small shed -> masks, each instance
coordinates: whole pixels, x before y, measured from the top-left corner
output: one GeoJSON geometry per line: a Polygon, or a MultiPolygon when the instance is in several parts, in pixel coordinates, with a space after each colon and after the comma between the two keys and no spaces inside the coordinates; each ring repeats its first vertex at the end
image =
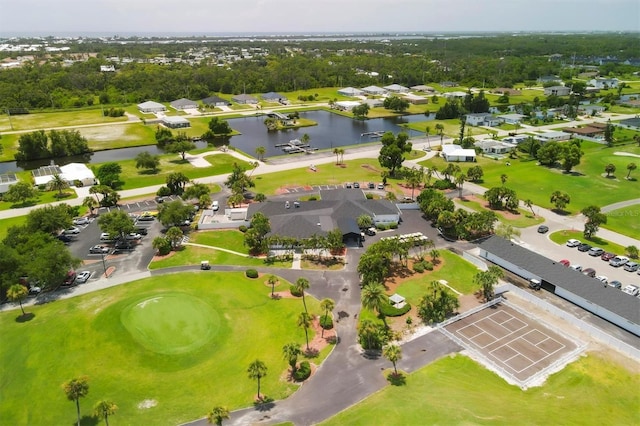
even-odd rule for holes
{"type": "Polygon", "coordinates": [[[394,307],[398,309],[402,308],[406,305],[405,298],[398,294],[396,293],[389,297],[389,303],[394,307]]]}

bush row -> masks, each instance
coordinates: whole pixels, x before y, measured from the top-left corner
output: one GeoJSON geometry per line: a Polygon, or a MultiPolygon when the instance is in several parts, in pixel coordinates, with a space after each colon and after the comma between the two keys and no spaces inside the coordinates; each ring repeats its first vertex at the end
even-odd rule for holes
{"type": "Polygon", "coordinates": [[[431,262],[424,260],[420,261],[413,264],[413,270],[418,273],[422,273],[426,270],[431,271],[435,268],[431,262]]]}

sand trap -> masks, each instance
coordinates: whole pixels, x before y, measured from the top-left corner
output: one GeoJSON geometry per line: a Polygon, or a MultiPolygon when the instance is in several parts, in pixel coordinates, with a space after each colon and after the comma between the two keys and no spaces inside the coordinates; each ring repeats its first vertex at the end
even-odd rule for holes
{"type": "Polygon", "coordinates": [[[614,155],[620,156],[624,156],[635,157],[640,158],[640,155],[632,153],[626,152],[614,152],[614,155]]]}

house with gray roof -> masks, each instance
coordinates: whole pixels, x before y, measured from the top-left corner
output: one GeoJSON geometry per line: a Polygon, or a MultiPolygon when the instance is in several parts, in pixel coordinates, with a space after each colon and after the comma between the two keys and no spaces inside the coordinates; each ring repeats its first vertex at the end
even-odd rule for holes
{"type": "Polygon", "coordinates": [[[365,94],[370,95],[378,95],[378,96],[386,94],[387,92],[386,90],[380,87],[373,85],[372,86],[368,86],[361,89],[365,94]]]}
{"type": "Polygon", "coordinates": [[[213,107],[226,106],[230,105],[230,102],[227,100],[215,95],[202,99],[202,103],[207,106],[213,107]]]}
{"type": "Polygon", "coordinates": [[[490,113],[470,113],[465,116],[466,118],[465,123],[474,126],[495,126],[499,125],[500,121],[497,117],[490,113]]]}
{"type": "Polygon", "coordinates": [[[244,94],[240,94],[238,95],[234,95],[231,100],[239,104],[258,104],[258,99],[250,95],[244,94]]]}
{"type": "Polygon", "coordinates": [[[150,113],[163,112],[167,110],[167,108],[162,104],[157,102],[151,101],[147,101],[137,105],[138,108],[140,112],[145,113],[150,113]]]}
{"type": "Polygon", "coordinates": [[[283,95],[276,92],[267,92],[269,93],[262,94],[261,97],[264,100],[268,102],[276,102],[283,103],[287,101],[288,101],[287,97],[283,95]]]}
{"type": "Polygon", "coordinates": [[[392,84],[390,85],[382,87],[389,92],[396,93],[405,93],[409,92],[409,88],[406,87],[398,84],[392,84]]]}
{"type": "Polygon", "coordinates": [[[184,98],[180,98],[182,99],[175,100],[171,102],[170,101],[170,106],[175,109],[179,111],[181,111],[187,109],[197,109],[198,105],[196,101],[194,101],[184,98]]]}
{"type": "Polygon", "coordinates": [[[347,87],[345,88],[339,89],[337,92],[342,95],[351,97],[360,96],[363,94],[362,90],[351,87],[347,87]]]}
{"type": "Polygon", "coordinates": [[[567,96],[569,95],[571,91],[570,87],[562,86],[550,86],[552,87],[548,87],[544,88],[544,95],[547,96],[553,95],[558,96],[567,96]]]}
{"type": "Polygon", "coordinates": [[[583,274],[566,267],[555,261],[498,236],[493,236],[479,244],[480,256],[527,280],[536,279],[540,281],[542,288],[565,299],[602,318],[640,337],[640,299],[633,297],[583,274]]]}
{"type": "Polygon", "coordinates": [[[13,173],[6,173],[4,174],[0,174],[0,194],[6,193],[9,190],[10,186],[18,182],[17,176],[13,173]]]}

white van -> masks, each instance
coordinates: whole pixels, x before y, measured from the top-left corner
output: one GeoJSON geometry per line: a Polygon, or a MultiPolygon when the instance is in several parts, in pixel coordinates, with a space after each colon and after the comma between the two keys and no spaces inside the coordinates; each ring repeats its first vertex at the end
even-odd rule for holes
{"type": "Polygon", "coordinates": [[[212,210],[214,211],[218,211],[219,209],[219,202],[216,200],[215,199],[212,203],[212,210]]]}

